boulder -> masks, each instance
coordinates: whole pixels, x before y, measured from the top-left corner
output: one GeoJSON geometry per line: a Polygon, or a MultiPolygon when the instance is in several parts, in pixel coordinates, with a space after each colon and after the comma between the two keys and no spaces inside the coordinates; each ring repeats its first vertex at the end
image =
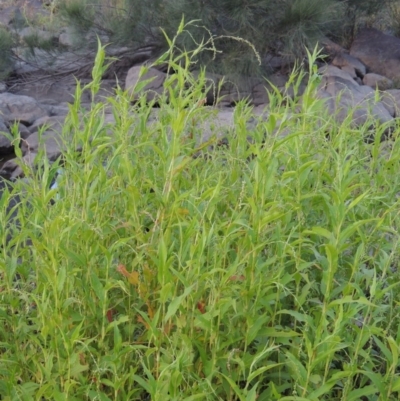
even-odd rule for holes
{"type": "Polygon", "coordinates": [[[55,116],[47,117],[49,116],[44,116],[35,121],[29,128],[29,132],[32,133],[38,132],[42,127],[46,128],[46,130],[61,132],[65,120],[65,116],[55,116]]]}
{"type": "Polygon", "coordinates": [[[138,99],[138,93],[134,93],[134,89],[138,83],[147,80],[151,79],[151,82],[147,83],[142,89],[141,92],[146,92],[147,101],[150,101],[159,97],[163,93],[164,89],[163,85],[166,78],[168,75],[154,68],[149,68],[147,72],[142,76],[140,77],[142,66],[134,66],[129,69],[126,79],[125,84],[125,89],[132,97],[133,101],[138,99]]]}
{"type": "Polygon", "coordinates": [[[49,112],[50,116],[62,116],[64,117],[68,115],[69,111],[68,102],[63,102],[55,105],[49,105],[49,112]]]}
{"type": "Polygon", "coordinates": [[[263,60],[263,63],[268,69],[273,70],[277,70],[282,69],[288,66],[288,61],[285,57],[281,56],[277,56],[273,54],[269,53],[268,53],[263,60]]]}
{"type": "Polygon", "coordinates": [[[49,115],[48,110],[34,99],[32,97],[12,94],[7,92],[0,94],[0,114],[6,122],[13,122],[17,121],[22,123],[25,125],[31,125],[36,120],[42,117],[49,115]]]}
{"type": "MultiPolygon", "coordinates": [[[[243,89],[239,90],[236,86],[228,82],[223,84],[219,93],[218,100],[217,104],[221,107],[232,107],[241,100],[245,98],[252,100],[253,93],[251,88],[246,89],[248,90],[243,89]]],[[[258,96],[262,95],[264,88],[257,88],[257,91],[255,92],[258,96]]]]}
{"type": "Polygon", "coordinates": [[[332,61],[332,65],[338,67],[347,72],[350,70],[354,69],[355,73],[362,77],[366,74],[366,67],[358,58],[354,57],[353,56],[346,53],[340,53],[336,55],[332,61]]]}
{"type": "Polygon", "coordinates": [[[389,79],[384,76],[374,73],[367,73],[363,78],[363,84],[375,89],[384,90],[391,89],[393,86],[393,81],[389,79]]]}
{"type": "Polygon", "coordinates": [[[319,41],[319,45],[321,45],[323,49],[323,53],[328,55],[332,58],[339,54],[347,54],[347,51],[342,47],[328,38],[323,36],[324,37],[321,37],[319,41]]]}
{"type": "Polygon", "coordinates": [[[76,44],[77,40],[76,34],[74,30],[72,28],[68,27],[63,30],[63,31],[59,36],[58,40],[60,45],[63,46],[68,47],[72,47],[76,44]]]}
{"type": "Polygon", "coordinates": [[[342,71],[346,72],[348,74],[354,79],[356,80],[358,78],[356,70],[353,66],[348,65],[340,67],[342,71]]]}
{"type": "Polygon", "coordinates": [[[361,86],[356,83],[350,75],[336,67],[332,65],[319,70],[323,75],[320,85],[317,92],[317,98],[325,99],[328,112],[335,116],[336,120],[340,123],[344,121],[352,110],[352,121],[354,126],[358,126],[363,124],[367,121],[368,117],[372,117],[382,123],[392,121],[393,117],[381,102],[375,102],[375,91],[371,88],[367,86],[361,86]]]}
{"type": "Polygon", "coordinates": [[[60,156],[62,147],[60,135],[53,131],[44,131],[40,136],[38,132],[31,135],[22,142],[21,149],[24,155],[25,156],[31,154],[37,154],[43,148],[47,157],[50,161],[54,161],[60,156]]]}
{"type": "MultiPolygon", "coordinates": [[[[72,103],[74,100],[74,95],[76,88],[76,79],[71,75],[69,76],[56,79],[50,77],[47,79],[42,79],[28,83],[17,83],[13,88],[13,93],[17,95],[31,96],[33,94],[36,101],[42,104],[60,106],[62,102],[66,108],[66,103],[72,103]]],[[[90,91],[84,91],[80,100],[83,102],[90,102],[90,91]]],[[[50,107],[49,111],[51,115],[53,107],[50,107]]],[[[81,84],[83,85],[87,82],[81,84]]]]}
{"type": "Polygon", "coordinates": [[[11,6],[9,7],[3,8],[0,12],[0,25],[2,25],[6,27],[11,26],[14,22],[18,22],[22,20],[24,20],[24,18],[21,11],[19,7],[15,6],[11,6]]]}
{"type": "Polygon", "coordinates": [[[363,62],[370,71],[381,75],[387,77],[392,80],[400,80],[400,39],[390,35],[385,34],[378,30],[371,28],[365,28],[360,31],[353,42],[349,53],[363,62]]]}
{"type": "MultiPolygon", "coordinates": [[[[197,139],[197,143],[198,145],[211,139],[212,136],[216,135],[216,137],[220,139],[225,137],[235,128],[234,121],[234,108],[219,110],[211,107],[203,109],[205,112],[209,111],[209,115],[205,119],[201,119],[201,121],[193,126],[193,133],[197,139]]],[[[186,127],[190,130],[192,127],[186,127]]]]}
{"type": "Polygon", "coordinates": [[[31,133],[28,128],[24,125],[20,123],[18,125],[18,130],[20,138],[25,139],[31,135],[31,133]]]}
{"type": "Polygon", "coordinates": [[[398,89],[390,89],[392,90],[388,90],[381,93],[381,102],[393,117],[400,117],[400,90],[398,89]]]}
{"type": "Polygon", "coordinates": [[[345,89],[350,88],[354,90],[358,90],[359,85],[348,73],[332,65],[327,65],[329,66],[321,67],[317,72],[322,75],[321,86],[326,86],[328,91],[333,96],[337,94],[341,89],[345,89]]]}

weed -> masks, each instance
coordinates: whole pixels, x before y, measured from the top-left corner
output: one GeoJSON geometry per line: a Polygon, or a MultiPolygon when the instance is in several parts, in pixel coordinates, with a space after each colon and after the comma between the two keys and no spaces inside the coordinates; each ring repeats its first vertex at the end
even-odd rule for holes
{"type": "MultiPolygon", "coordinates": [[[[138,83],[133,93],[140,98],[132,107],[129,95],[120,89],[104,104],[93,104],[88,113],[81,110],[80,97],[84,89],[96,94],[104,68],[104,48],[99,47],[91,83],[82,88],[79,84],[64,127],[65,150],[61,159],[51,166],[42,153],[40,169],[25,168],[25,179],[17,182],[0,199],[0,220],[8,221],[6,204],[11,196],[23,193],[18,209],[18,225],[1,226],[0,287],[0,392],[4,400],[247,400],[398,400],[400,390],[399,361],[399,325],[399,140],[394,133],[391,152],[381,155],[379,138],[385,127],[377,127],[377,140],[369,144],[361,138],[365,129],[355,130],[347,120],[338,126],[315,97],[316,75],[309,71],[310,82],[301,103],[272,92],[268,122],[260,121],[250,134],[245,123],[253,111],[243,101],[238,105],[228,147],[215,147],[210,158],[192,157],[218,141],[216,137],[201,145],[201,134],[193,129],[193,122],[207,119],[207,110],[199,106],[208,90],[204,76],[194,80],[189,70],[194,53],[176,52],[175,38],[169,39],[170,48],[158,62],[168,64],[174,73],[167,77],[157,119],[150,123],[151,107],[140,92],[146,83],[138,83]],[[112,108],[116,123],[111,126],[104,123],[105,106],[112,108]],[[63,171],[54,187],[50,185],[62,165],[63,171]]],[[[188,27],[182,23],[177,34],[182,35],[188,27]]],[[[295,84],[303,78],[293,75],[290,82],[295,84]]],[[[309,54],[311,69],[317,53],[309,54]]]]}

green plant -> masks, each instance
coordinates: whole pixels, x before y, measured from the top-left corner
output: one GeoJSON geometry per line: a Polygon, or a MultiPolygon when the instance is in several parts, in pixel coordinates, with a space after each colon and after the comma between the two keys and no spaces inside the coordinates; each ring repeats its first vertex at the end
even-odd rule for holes
{"type": "Polygon", "coordinates": [[[188,51],[196,49],[200,43],[211,35],[215,38],[215,44],[220,51],[216,54],[205,51],[197,54],[198,63],[210,72],[215,72],[237,78],[238,75],[256,77],[265,72],[248,43],[252,44],[263,59],[267,51],[285,55],[289,61],[305,57],[305,45],[312,48],[323,35],[337,33],[342,25],[343,8],[339,2],[334,0],[300,0],[280,1],[274,0],[264,1],[252,0],[245,4],[241,1],[223,0],[210,2],[165,0],[153,0],[146,2],[135,0],[108,2],[98,0],[94,3],[78,2],[69,2],[63,7],[64,15],[71,25],[83,26],[108,33],[111,41],[134,47],[152,44],[159,50],[156,55],[161,54],[168,46],[159,27],[171,37],[183,15],[188,20],[199,20],[191,26],[190,35],[183,35],[177,39],[177,46],[188,51]],[[241,42],[234,39],[239,37],[243,38],[241,42]]]}
{"type": "MultiPolygon", "coordinates": [[[[165,36],[170,47],[155,64],[167,64],[175,73],[168,76],[157,116],[141,91],[147,82],[138,83],[133,92],[141,98],[132,106],[130,97],[120,89],[103,104],[95,104],[85,113],[79,105],[83,89],[96,93],[105,68],[105,49],[99,46],[93,73],[93,81],[83,88],[79,84],[64,129],[65,153],[53,166],[40,154],[34,169],[24,165],[25,178],[4,193],[0,201],[0,220],[8,221],[6,204],[12,195],[24,193],[18,208],[18,225],[0,226],[0,275],[0,394],[9,399],[99,400],[338,400],[397,400],[400,392],[399,354],[399,225],[398,200],[399,138],[395,132],[390,153],[380,153],[381,139],[386,126],[377,126],[373,143],[363,141],[369,123],[355,131],[350,118],[339,126],[314,96],[318,78],[312,66],[318,52],[309,53],[310,81],[301,102],[282,97],[279,91],[270,94],[269,118],[249,132],[247,126],[253,110],[241,101],[235,111],[235,125],[229,135],[229,146],[206,150],[219,140],[215,136],[202,140],[201,122],[213,117],[207,108],[198,107],[208,89],[204,70],[196,80],[189,71],[197,52],[181,52],[176,46],[178,37],[189,27],[182,22],[175,37],[165,36]],[[112,108],[115,124],[104,124],[105,107],[112,108]],[[50,186],[61,167],[57,189],[50,186]]],[[[296,70],[289,81],[296,87],[306,73],[296,70]]]]}

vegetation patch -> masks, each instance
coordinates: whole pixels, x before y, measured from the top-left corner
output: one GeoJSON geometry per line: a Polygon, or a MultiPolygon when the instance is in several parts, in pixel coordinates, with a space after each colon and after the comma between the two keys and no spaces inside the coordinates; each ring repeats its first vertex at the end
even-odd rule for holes
{"type": "MultiPolygon", "coordinates": [[[[339,126],[314,96],[319,77],[310,66],[310,80],[301,102],[271,92],[268,121],[259,121],[250,133],[246,127],[253,110],[241,101],[235,109],[235,125],[229,137],[229,146],[207,149],[219,141],[215,136],[203,143],[196,123],[208,118],[206,109],[200,106],[208,89],[204,71],[196,80],[190,73],[191,62],[201,50],[177,52],[176,38],[167,38],[170,47],[156,63],[166,63],[175,72],[167,77],[156,123],[148,123],[153,104],[147,104],[144,95],[132,106],[129,96],[120,89],[106,104],[95,104],[85,113],[79,103],[83,89],[96,93],[104,70],[105,48],[99,47],[91,84],[78,88],[64,127],[65,150],[61,159],[52,165],[39,153],[34,170],[24,166],[26,176],[0,199],[0,221],[9,221],[6,205],[11,197],[22,194],[14,223],[0,226],[0,399],[5,400],[263,400],[398,400],[400,392],[399,331],[399,192],[400,144],[397,127],[383,152],[381,138],[387,127],[374,124],[374,141],[366,141],[372,121],[355,130],[350,117],[339,126]],[[113,109],[115,125],[104,124],[105,107],[113,109]]],[[[291,75],[290,84],[301,83],[305,74],[299,69],[291,75]]],[[[316,53],[308,55],[312,67],[316,53]]],[[[139,96],[143,82],[133,91],[139,96]]],[[[187,28],[181,23],[178,36],[187,28]]]]}

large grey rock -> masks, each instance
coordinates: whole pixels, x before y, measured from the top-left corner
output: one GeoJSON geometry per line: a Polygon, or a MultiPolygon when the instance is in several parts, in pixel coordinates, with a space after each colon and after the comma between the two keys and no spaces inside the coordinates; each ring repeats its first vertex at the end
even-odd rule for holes
{"type": "MultiPolygon", "coordinates": [[[[321,67],[318,71],[319,74],[322,74],[322,78],[321,85],[325,85],[329,83],[341,86],[341,90],[348,87],[356,89],[360,86],[355,81],[350,74],[332,65],[321,67]]],[[[336,95],[336,89],[331,93],[336,95]]],[[[334,89],[336,88],[331,88],[334,89]]]]}
{"type": "Polygon", "coordinates": [[[207,117],[204,117],[197,123],[192,127],[187,127],[187,131],[193,130],[193,134],[197,141],[198,145],[211,139],[211,137],[215,135],[216,137],[220,139],[228,135],[234,128],[234,109],[218,109],[210,107],[205,107],[203,116],[208,113],[207,117]]]}
{"type": "Polygon", "coordinates": [[[334,66],[329,66],[319,70],[323,75],[317,94],[317,98],[325,99],[327,109],[330,115],[334,115],[337,121],[341,123],[352,113],[352,122],[355,127],[364,124],[370,116],[379,122],[385,123],[393,120],[393,117],[381,102],[375,102],[375,91],[371,88],[367,86],[360,86],[353,80],[351,76],[334,66]]]}
{"type": "Polygon", "coordinates": [[[57,132],[51,131],[44,131],[41,135],[37,132],[31,135],[22,142],[21,149],[24,155],[34,154],[39,153],[40,150],[44,150],[47,157],[50,161],[54,161],[60,156],[62,147],[61,137],[57,132]]]}
{"type": "Polygon", "coordinates": [[[360,31],[353,42],[349,53],[363,62],[368,67],[369,71],[379,74],[394,80],[400,80],[400,39],[383,33],[378,30],[371,28],[365,28],[360,31]]]}
{"type": "Polygon", "coordinates": [[[320,44],[323,48],[323,54],[326,54],[332,57],[332,58],[339,54],[346,54],[346,50],[342,47],[328,38],[326,37],[321,37],[319,41],[319,46],[320,44]]]}
{"type": "Polygon", "coordinates": [[[52,116],[50,117],[46,116],[40,118],[33,123],[29,128],[30,133],[34,133],[39,131],[40,129],[44,128],[47,130],[55,131],[57,132],[61,132],[66,117],[64,116],[52,116]]]}
{"type": "Polygon", "coordinates": [[[350,75],[353,79],[357,80],[358,76],[357,75],[356,69],[353,66],[347,65],[340,67],[342,71],[343,71],[350,75]]]}
{"type": "Polygon", "coordinates": [[[382,92],[381,93],[381,101],[382,103],[393,117],[400,117],[400,90],[398,89],[393,89],[382,92]]]}
{"type": "Polygon", "coordinates": [[[25,139],[29,136],[31,135],[31,133],[28,128],[24,124],[18,123],[18,130],[20,138],[25,139]]]}
{"type": "MultiPolygon", "coordinates": [[[[13,93],[17,95],[32,96],[32,93],[37,102],[48,105],[57,106],[61,104],[72,103],[74,100],[74,95],[76,88],[76,80],[72,75],[57,79],[53,79],[50,77],[47,79],[42,79],[28,83],[24,83],[16,84],[13,88],[13,93]]],[[[90,102],[90,93],[86,90],[82,95],[81,102],[90,102]]],[[[51,107],[48,113],[52,113],[53,106],[51,107]]]]}
{"type": "Polygon", "coordinates": [[[64,102],[54,105],[48,105],[50,116],[62,116],[64,117],[68,115],[69,111],[68,102],[64,102]]]}
{"type": "Polygon", "coordinates": [[[358,58],[354,57],[353,56],[346,53],[340,53],[336,55],[332,61],[332,65],[341,68],[342,70],[346,70],[348,73],[348,67],[353,68],[356,73],[362,77],[366,74],[366,67],[358,58]]]}
{"type": "Polygon", "coordinates": [[[368,86],[374,89],[384,90],[391,89],[393,86],[393,81],[381,75],[373,73],[367,73],[363,78],[363,84],[368,86]]]}
{"type": "Polygon", "coordinates": [[[16,6],[10,6],[0,10],[0,25],[7,27],[13,24],[14,22],[19,21],[23,19],[23,16],[21,10],[16,6]]]}
{"type": "Polygon", "coordinates": [[[164,73],[154,68],[149,68],[146,74],[140,77],[141,66],[135,66],[130,68],[127,75],[125,83],[125,89],[132,97],[133,101],[138,99],[138,93],[134,93],[134,89],[138,83],[147,80],[151,79],[151,81],[142,88],[141,93],[146,92],[147,101],[150,101],[159,97],[163,93],[164,89],[163,87],[167,74],[164,73]]]}
{"type": "Polygon", "coordinates": [[[67,47],[74,47],[77,41],[77,36],[75,31],[70,27],[66,27],[63,31],[59,36],[58,40],[59,40],[60,45],[67,47]]]}
{"type": "Polygon", "coordinates": [[[33,98],[28,96],[24,96],[7,93],[2,93],[0,96],[0,116],[2,116],[6,122],[13,122],[17,121],[27,125],[31,125],[36,120],[42,117],[49,115],[48,110],[33,98]]]}

